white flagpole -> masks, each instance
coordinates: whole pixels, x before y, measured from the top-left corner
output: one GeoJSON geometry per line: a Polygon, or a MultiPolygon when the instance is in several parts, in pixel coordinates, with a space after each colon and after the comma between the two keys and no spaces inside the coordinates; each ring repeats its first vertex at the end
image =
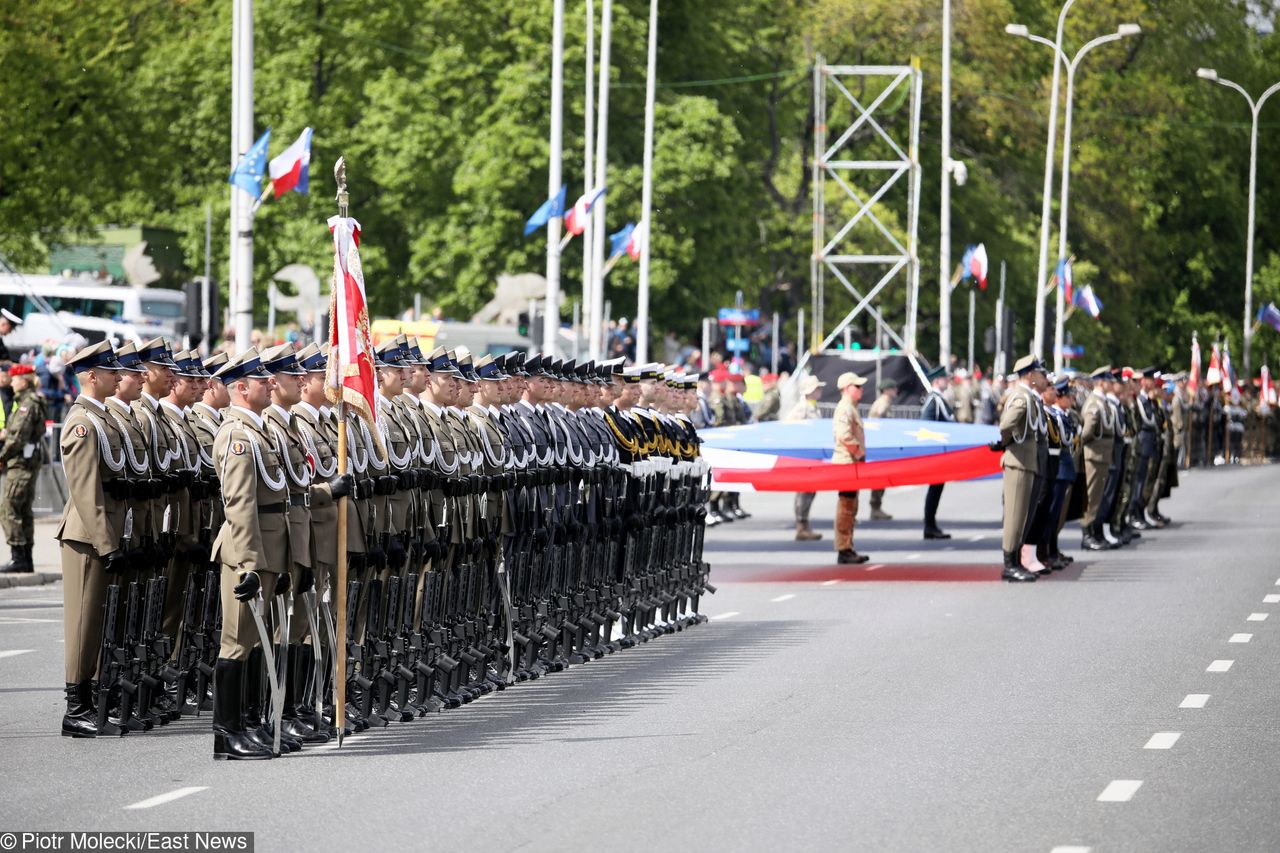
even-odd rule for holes
{"type": "MultiPolygon", "coordinates": [[[[238,131],[240,106],[239,99],[239,85],[241,58],[240,33],[240,21],[241,7],[240,0],[233,0],[232,7],[232,63],[230,136],[230,172],[235,172],[241,151],[238,131]]],[[[234,184],[228,184],[229,196],[229,211],[228,232],[229,246],[228,289],[228,308],[232,309],[237,303],[237,277],[239,244],[236,236],[238,220],[239,189],[234,184]]]]}
{"type": "MultiPolygon", "coordinates": [[[[253,322],[253,206],[249,199],[238,199],[236,206],[237,213],[233,238],[237,244],[236,265],[234,271],[236,286],[235,302],[232,307],[235,328],[237,352],[249,348],[253,322]]],[[[239,151],[246,152],[254,145],[254,101],[253,0],[237,0],[240,9],[239,20],[240,71],[237,81],[239,115],[236,129],[239,151]]]]}
{"type": "MultiPolygon", "coordinates": [[[[586,26],[585,59],[584,128],[584,152],[583,195],[591,191],[593,176],[594,114],[594,14],[593,0],[586,0],[585,5],[586,26]]],[[[593,218],[588,214],[583,225],[583,274],[582,285],[583,301],[582,324],[584,333],[589,328],[592,303],[592,289],[595,283],[594,266],[594,257],[591,251],[593,230],[593,218]]]]}
{"type": "MultiPolygon", "coordinates": [[[[591,320],[588,354],[590,359],[599,360],[603,349],[604,301],[604,279],[600,272],[605,262],[606,212],[606,195],[601,195],[595,202],[592,209],[592,241],[587,244],[593,257],[595,277],[592,293],[591,320]]],[[[598,120],[595,161],[595,188],[605,187],[607,178],[607,152],[612,0],[603,0],[601,23],[601,40],[599,64],[598,120]]]]}
{"type": "MultiPolygon", "coordinates": [[[[562,183],[562,141],[564,0],[554,0],[550,134],[550,158],[548,184],[548,198],[554,197],[560,192],[562,183]]],[[[560,247],[561,217],[552,217],[547,224],[547,262],[545,312],[543,327],[542,351],[549,354],[555,351],[559,321],[560,281],[560,247]]]]}
{"type": "Polygon", "coordinates": [[[652,194],[657,36],[658,0],[650,0],[649,32],[648,37],[648,62],[646,82],[646,102],[644,134],[642,204],[639,228],[643,229],[640,238],[639,276],[636,319],[634,327],[637,363],[644,364],[648,362],[649,322],[649,271],[652,228],[652,194]]]}

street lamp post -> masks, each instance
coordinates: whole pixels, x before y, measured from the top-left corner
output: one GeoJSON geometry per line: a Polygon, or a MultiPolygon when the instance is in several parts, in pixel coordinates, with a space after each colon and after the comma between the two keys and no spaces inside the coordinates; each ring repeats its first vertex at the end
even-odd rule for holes
{"type": "MultiPolygon", "coordinates": [[[[1057,132],[1056,126],[1060,79],[1060,67],[1055,60],[1053,71],[1051,87],[1044,175],[1039,261],[1036,280],[1035,320],[1032,352],[1038,358],[1043,358],[1045,283],[1049,274],[1047,270],[1053,177],[1053,170],[1057,132]]],[[[1059,14],[1055,42],[1047,42],[1053,47],[1057,55],[1061,57],[1066,14],[1076,0],[1066,0],[1059,14]]],[[[1039,40],[1030,36],[1025,26],[1010,24],[1005,28],[1009,34],[1039,40]]]]}
{"type": "Polygon", "coordinates": [[[1261,108],[1267,99],[1280,89],[1280,82],[1272,85],[1255,101],[1242,86],[1218,76],[1216,70],[1211,68],[1199,68],[1196,73],[1199,78],[1233,89],[1244,96],[1250,107],[1252,119],[1251,126],[1247,229],[1245,287],[1243,325],[1243,358],[1246,376],[1250,374],[1252,330],[1252,284],[1255,213],[1258,123],[1261,108]]]}
{"type": "MultiPolygon", "coordinates": [[[[1030,34],[1025,26],[1012,24],[1006,27],[1007,32],[1050,47],[1055,53],[1055,68],[1060,62],[1067,72],[1067,87],[1065,108],[1059,231],[1059,259],[1066,258],[1067,249],[1072,119],[1072,107],[1075,73],[1084,56],[1098,46],[1141,33],[1141,27],[1136,24],[1123,24],[1113,33],[1098,37],[1087,43],[1070,60],[1060,46],[1060,41],[1056,43],[1042,37],[1030,34]]],[[[1065,297],[1063,288],[1058,286],[1056,296],[1056,309],[1053,371],[1061,372],[1063,364],[1062,351],[1064,340],[1065,297]]],[[[1042,284],[1045,279],[1046,268],[1037,282],[1037,337],[1041,335],[1044,290],[1042,284]]]]}

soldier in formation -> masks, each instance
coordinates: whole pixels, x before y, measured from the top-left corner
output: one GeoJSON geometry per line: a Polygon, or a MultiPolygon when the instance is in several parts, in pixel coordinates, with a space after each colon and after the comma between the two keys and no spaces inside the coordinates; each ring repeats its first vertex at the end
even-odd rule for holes
{"type": "Polygon", "coordinates": [[[37,477],[44,460],[43,441],[47,408],[44,399],[36,391],[37,378],[31,366],[17,363],[9,370],[14,394],[11,411],[4,423],[3,437],[0,441],[0,468],[4,473],[3,501],[0,505],[0,519],[11,554],[11,562],[0,568],[0,572],[29,573],[34,571],[32,549],[34,532],[32,508],[37,477]]]}
{"type": "Polygon", "coordinates": [[[404,722],[702,623],[700,597],[713,591],[701,553],[709,477],[694,424],[697,381],[654,364],[624,368],[621,359],[597,365],[515,353],[479,357],[441,347],[428,354],[403,335],[376,348],[377,418],[341,417],[325,396],[326,349],[286,345],[201,360],[196,352],[173,351],[160,339],[113,350],[107,341],[85,348],[68,360],[84,391],[68,414],[60,442],[71,496],[59,530],[66,590],[66,709],[61,732],[74,737],[121,735],[211,711],[215,759],[268,759],[331,739],[341,719],[349,732],[404,722]],[[339,538],[346,538],[346,610],[335,611],[339,538]],[[340,537],[338,503],[347,499],[347,528],[340,537]],[[336,709],[336,678],[342,678],[347,705],[336,709]],[[337,648],[339,618],[345,627],[345,648],[337,648]]]}
{"type": "Polygon", "coordinates": [[[1177,385],[1181,376],[1164,374],[1155,368],[1114,370],[1109,364],[1071,382],[1063,376],[1052,382],[1038,361],[1029,355],[1015,364],[1017,380],[1005,401],[1000,424],[1002,438],[991,447],[1004,453],[1004,579],[1021,583],[1066,567],[1073,561],[1059,549],[1058,536],[1067,519],[1081,518],[1083,550],[1103,551],[1128,545],[1147,531],[1165,527],[1170,520],[1160,512],[1159,503],[1176,486],[1179,442],[1186,426],[1177,385]]]}

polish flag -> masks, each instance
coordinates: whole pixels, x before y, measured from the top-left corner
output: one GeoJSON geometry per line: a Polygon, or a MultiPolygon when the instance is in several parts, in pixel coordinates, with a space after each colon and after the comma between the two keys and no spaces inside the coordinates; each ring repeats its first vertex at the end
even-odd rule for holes
{"type": "Polygon", "coordinates": [[[291,190],[308,195],[309,185],[309,167],[313,129],[307,127],[293,144],[279,155],[272,159],[269,164],[269,172],[276,199],[291,190]]]}
{"type": "Polygon", "coordinates": [[[378,428],[377,387],[374,368],[374,356],[359,247],[361,232],[359,223],[352,217],[333,216],[328,223],[334,239],[334,264],[330,310],[330,349],[327,366],[326,397],[335,405],[341,400],[368,424],[370,434],[383,453],[381,433],[378,428]]]}
{"type": "Polygon", "coordinates": [[[585,229],[587,218],[594,204],[605,192],[605,187],[599,187],[588,192],[578,198],[573,207],[564,218],[564,224],[567,231],[573,235],[581,235],[585,229]]]}
{"type": "Polygon", "coordinates": [[[647,237],[647,221],[641,221],[634,229],[631,233],[625,247],[626,252],[633,261],[638,261],[641,253],[642,243],[647,237]]]}
{"type": "Polygon", "coordinates": [[[1223,375],[1221,365],[1221,359],[1218,345],[1215,341],[1212,348],[1210,362],[1205,377],[1205,385],[1221,384],[1223,380],[1223,375]]]}
{"type": "Polygon", "coordinates": [[[977,279],[980,289],[986,290],[989,267],[988,256],[984,244],[980,243],[973,252],[969,259],[969,272],[973,277],[977,279]]]}
{"type": "Polygon", "coordinates": [[[1196,337],[1193,333],[1191,348],[1191,356],[1190,369],[1188,379],[1188,388],[1190,392],[1195,393],[1199,388],[1200,383],[1201,361],[1201,351],[1196,337]]]}

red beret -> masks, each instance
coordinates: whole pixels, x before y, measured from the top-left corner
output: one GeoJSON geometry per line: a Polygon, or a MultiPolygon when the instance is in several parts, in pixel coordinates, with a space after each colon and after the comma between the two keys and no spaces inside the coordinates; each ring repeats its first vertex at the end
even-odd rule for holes
{"type": "Polygon", "coordinates": [[[34,370],[30,365],[19,363],[14,365],[10,368],[9,372],[11,376],[16,376],[34,374],[34,370]]]}

